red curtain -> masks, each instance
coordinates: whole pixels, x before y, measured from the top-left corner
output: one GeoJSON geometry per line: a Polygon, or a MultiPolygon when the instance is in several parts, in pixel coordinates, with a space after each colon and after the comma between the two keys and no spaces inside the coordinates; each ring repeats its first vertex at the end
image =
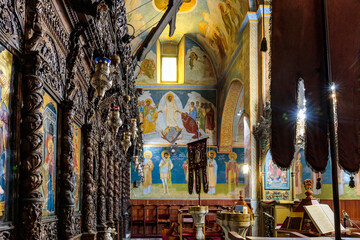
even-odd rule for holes
{"type": "MultiPolygon", "coordinates": [[[[306,161],[317,171],[324,171],[327,164],[329,149],[328,143],[327,124],[328,115],[326,105],[329,88],[326,83],[325,43],[323,34],[322,9],[321,0],[294,0],[290,1],[272,1],[272,10],[271,77],[272,133],[271,150],[274,161],[281,167],[289,167],[293,158],[296,127],[297,107],[296,97],[297,93],[297,82],[300,77],[304,79],[307,104],[306,135],[306,144],[305,153],[306,161]]],[[[359,65],[360,27],[359,0],[346,0],[342,1],[328,0],[329,9],[328,14],[329,18],[332,70],[334,80],[339,86],[338,100],[339,130],[339,152],[341,164],[347,171],[355,171],[359,168],[360,150],[359,134],[360,126],[360,106],[359,65]],[[346,89],[347,96],[343,97],[341,93],[342,88],[346,89]]]]}

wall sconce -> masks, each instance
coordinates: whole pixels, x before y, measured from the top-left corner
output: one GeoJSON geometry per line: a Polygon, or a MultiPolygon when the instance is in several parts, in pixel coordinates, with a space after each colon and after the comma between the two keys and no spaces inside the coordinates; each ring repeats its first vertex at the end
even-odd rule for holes
{"type": "Polygon", "coordinates": [[[110,115],[109,117],[108,124],[112,130],[113,136],[115,137],[118,132],[119,128],[121,127],[123,123],[120,117],[119,106],[112,104],[111,103],[110,111],[110,115]]]}
{"type": "Polygon", "coordinates": [[[242,172],[244,175],[249,173],[250,168],[249,164],[239,164],[242,165],[242,172]]]}
{"type": "Polygon", "coordinates": [[[103,57],[99,57],[95,58],[95,72],[92,77],[90,82],[93,88],[94,87],[99,98],[102,98],[107,90],[111,88],[112,84],[112,80],[109,76],[110,72],[110,65],[111,61],[107,58],[103,57]]]}

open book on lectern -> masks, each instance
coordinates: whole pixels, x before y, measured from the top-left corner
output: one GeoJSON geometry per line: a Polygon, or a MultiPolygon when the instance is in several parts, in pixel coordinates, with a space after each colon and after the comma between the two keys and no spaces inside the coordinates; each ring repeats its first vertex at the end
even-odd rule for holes
{"type": "MultiPolygon", "coordinates": [[[[318,231],[322,234],[327,234],[331,233],[335,231],[334,222],[334,213],[330,207],[328,205],[324,204],[316,204],[318,205],[314,205],[304,206],[304,207],[307,213],[311,219],[318,231]]],[[[342,231],[346,230],[345,229],[341,224],[341,231],[342,231]]]]}

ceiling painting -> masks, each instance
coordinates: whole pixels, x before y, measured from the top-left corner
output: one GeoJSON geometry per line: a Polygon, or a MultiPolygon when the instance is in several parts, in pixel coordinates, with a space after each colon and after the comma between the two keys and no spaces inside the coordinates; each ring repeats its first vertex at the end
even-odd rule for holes
{"type": "MultiPolygon", "coordinates": [[[[214,64],[216,76],[220,76],[226,67],[242,39],[240,28],[249,9],[249,4],[248,0],[185,0],[183,5],[176,17],[176,32],[178,36],[172,38],[168,38],[168,27],[165,29],[164,34],[160,37],[160,41],[170,41],[177,42],[185,34],[193,38],[209,55],[214,64]]],[[[135,29],[134,38],[131,43],[133,52],[137,48],[144,39],[153,26],[154,28],[164,13],[158,9],[163,9],[169,0],[126,0],[125,2],[128,14],[128,23],[132,25],[135,29]]]]}

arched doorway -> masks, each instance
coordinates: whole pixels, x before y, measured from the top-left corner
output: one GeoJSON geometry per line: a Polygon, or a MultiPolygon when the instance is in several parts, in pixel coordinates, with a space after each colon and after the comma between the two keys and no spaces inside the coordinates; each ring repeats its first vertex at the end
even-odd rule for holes
{"type": "Polygon", "coordinates": [[[235,131],[234,128],[234,118],[241,118],[242,113],[239,112],[237,114],[236,111],[239,106],[239,98],[243,99],[243,86],[242,82],[238,79],[233,79],[231,82],[227,92],[226,98],[225,100],[221,118],[220,133],[220,140],[218,152],[231,152],[233,145],[233,136],[235,131]],[[240,113],[240,116],[236,116],[239,114],[240,113]]]}

